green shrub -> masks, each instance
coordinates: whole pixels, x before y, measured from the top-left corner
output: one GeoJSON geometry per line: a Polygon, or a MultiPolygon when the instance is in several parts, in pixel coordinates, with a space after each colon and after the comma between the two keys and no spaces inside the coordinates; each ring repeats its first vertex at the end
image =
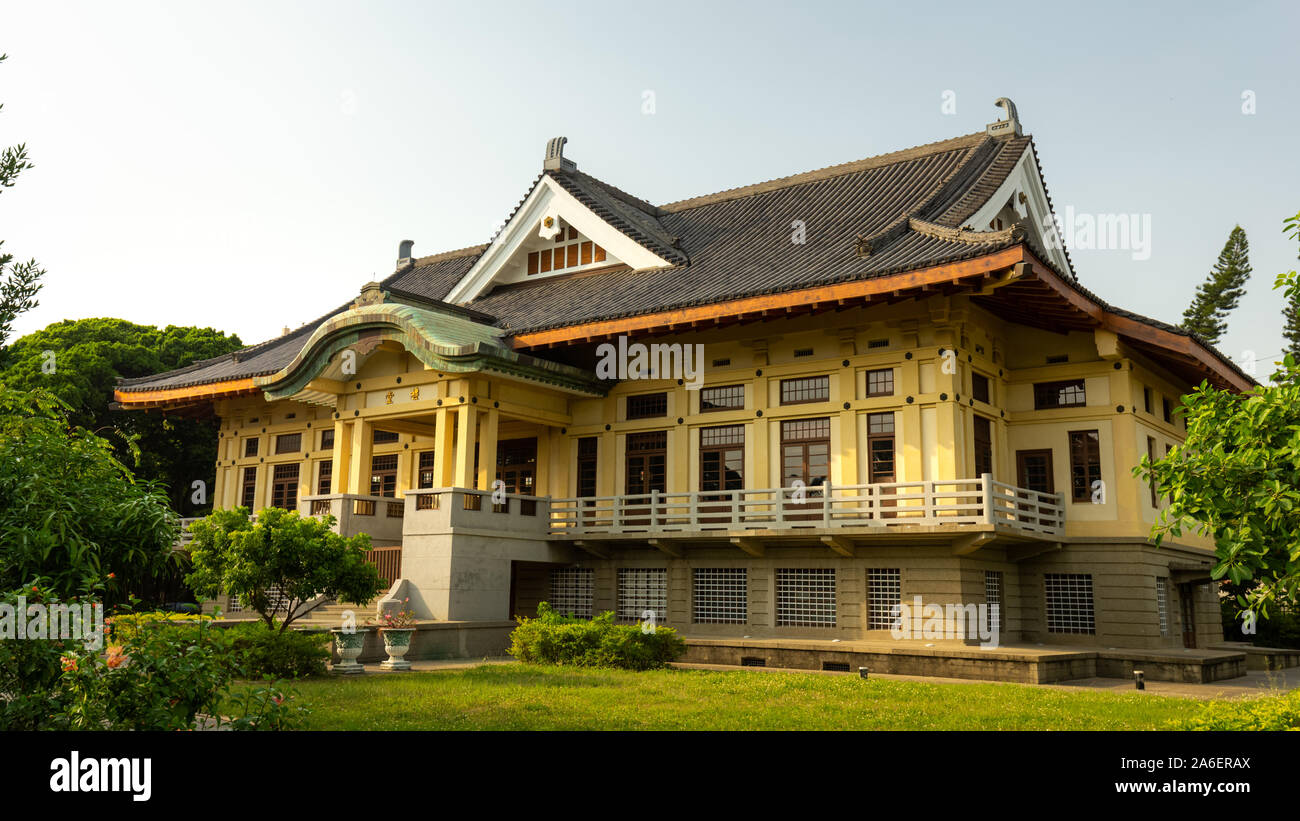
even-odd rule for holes
{"type": "Polygon", "coordinates": [[[1212,701],[1205,705],[1199,713],[1190,718],[1171,722],[1169,729],[1221,731],[1262,730],[1266,731],[1287,730],[1300,730],[1300,689],[1282,695],[1226,701],[1212,701]]]}
{"type": "Polygon", "coordinates": [[[197,633],[199,623],[213,620],[214,616],[189,613],[179,613],[156,611],[121,614],[109,617],[106,621],[112,626],[112,640],[116,643],[122,643],[134,637],[144,628],[153,628],[160,625],[176,625],[187,626],[197,633]]]}
{"type": "Polygon", "coordinates": [[[613,623],[613,612],[605,612],[590,620],[562,616],[546,602],[538,604],[538,618],[519,618],[519,625],[511,634],[510,654],[522,662],[642,670],[659,668],[681,656],[685,649],[685,644],[673,628],[657,627],[651,632],[643,631],[642,625],[620,625],[613,623]]]}
{"type": "Polygon", "coordinates": [[[231,662],[239,678],[258,679],[268,676],[276,678],[295,678],[326,674],[330,653],[329,649],[330,637],[328,633],[290,630],[281,632],[260,622],[250,622],[223,629],[231,638],[231,662]]]}

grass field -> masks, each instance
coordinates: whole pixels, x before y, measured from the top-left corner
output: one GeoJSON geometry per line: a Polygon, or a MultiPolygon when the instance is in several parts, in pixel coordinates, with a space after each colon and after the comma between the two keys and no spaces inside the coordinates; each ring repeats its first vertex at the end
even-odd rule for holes
{"type": "Polygon", "coordinates": [[[1159,728],[1172,719],[1189,717],[1204,703],[1197,700],[1150,695],[1052,689],[1009,684],[935,684],[877,679],[865,681],[853,676],[735,671],[663,670],[643,673],[509,664],[436,672],[311,679],[292,685],[311,712],[305,729],[338,730],[658,730],[943,729],[1094,730],[1159,728]]]}

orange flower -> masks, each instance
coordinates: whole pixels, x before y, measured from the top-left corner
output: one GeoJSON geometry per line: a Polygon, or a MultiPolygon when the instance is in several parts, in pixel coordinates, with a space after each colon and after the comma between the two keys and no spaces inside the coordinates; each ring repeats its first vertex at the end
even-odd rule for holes
{"type": "Polygon", "coordinates": [[[61,658],[62,664],[62,668],[64,672],[72,672],[77,670],[77,662],[74,656],[64,656],[61,658]]]}
{"type": "Polygon", "coordinates": [[[112,646],[107,649],[106,663],[109,668],[116,668],[122,665],[126,659],[121,646],[112,646]]]}
{"type": "Polygon", "coordinates": [[[116,574],[112,572],[110,572],[107,577],[110,580],[115,578],[116,574]]]}

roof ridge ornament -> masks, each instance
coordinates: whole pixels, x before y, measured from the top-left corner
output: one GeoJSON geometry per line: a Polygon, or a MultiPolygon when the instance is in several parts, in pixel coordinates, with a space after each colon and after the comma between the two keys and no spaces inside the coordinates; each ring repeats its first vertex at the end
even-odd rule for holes
{"type": "Polygon", "coordinates": [[[548,141],[543,166],[543,171],[576,171],[577,167],[575,162],[564,157],[562,151],[569,138],[562,136],[552,138],[548,141]]]}
{"type": "Polygon", "coordinates": [[[995,105],[1005,110],[1006,119],[986,125],[986,134],[996,137],[1008,135],[1021,136],[1022,130],[1015,104],[1008,98],[1002,97],[995,101],[995,105]]]}
{"type": "Polygon", "coordinates": [[[351,308],[353,309],[381,304],[387,301],[388,293],[382,290],[381,284],[377,281],[370,281],[364,285],[361,289],[359,297],[352,303],[351,308]]]}

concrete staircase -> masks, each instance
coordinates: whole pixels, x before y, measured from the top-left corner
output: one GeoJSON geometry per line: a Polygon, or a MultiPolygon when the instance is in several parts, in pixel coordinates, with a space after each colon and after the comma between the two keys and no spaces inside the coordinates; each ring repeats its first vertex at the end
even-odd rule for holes
{"type": "Polygon", "coordinates": [[[354,614],[356,627],[362,627],[367,626],[367,620],[375,617],[375,606],[374,602],[366,604],[342,603],[330,600],[318,606],[308,613],[295,620],[291,627],[300,627],[333,628],[342,626],[345,611],[351,610],[354,614]]]}

